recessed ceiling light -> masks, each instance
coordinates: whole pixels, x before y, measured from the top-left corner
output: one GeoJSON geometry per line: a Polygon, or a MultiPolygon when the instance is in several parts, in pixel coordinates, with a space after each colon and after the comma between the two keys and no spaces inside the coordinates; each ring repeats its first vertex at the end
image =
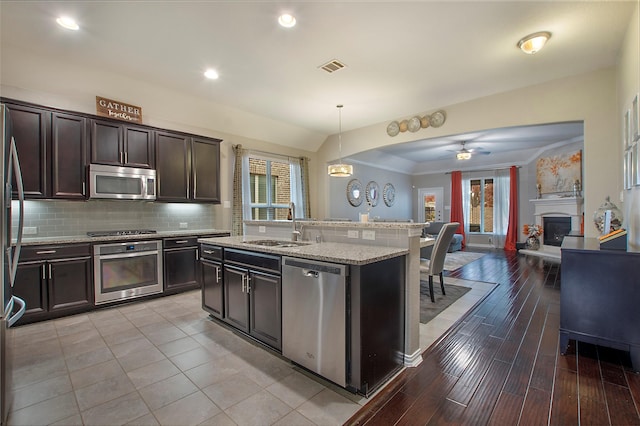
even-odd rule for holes
{"type": "Polygon", "coordinates": [[[217,71],[212,69],[209,69],[205,71],[204,76],[209,79],[218,79],[219,77],[219,75],[217,71]]]}
{"type": "Polygon", "coordinates": [[[289,14],[283,14],[278,17],[278,22],[282,27],[289,28],[294,27],[296,24],[296,18],[293,16],[289,14]]]}
{"type": "Polygon", "coordinates": [[[58,18],[57,17],[56,21],[58,24],[64,28],[75,31],[79,30],[79,27],[75,20],[67,16],[62,16],[58,18]]]}

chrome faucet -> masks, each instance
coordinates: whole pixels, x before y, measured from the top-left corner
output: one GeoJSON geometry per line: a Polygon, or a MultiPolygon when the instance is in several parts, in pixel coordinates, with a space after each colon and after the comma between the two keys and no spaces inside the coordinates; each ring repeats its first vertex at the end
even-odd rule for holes
{"type": "Polygon", "coordinates": [[[301,234],[301,232],[297,230],[296,216],[295,211],[295,206],[294,202],[290,202],[290,206],[289,207],[291,211],[292,223],[292,241],[297,241],[299,237],[301,234]]]}

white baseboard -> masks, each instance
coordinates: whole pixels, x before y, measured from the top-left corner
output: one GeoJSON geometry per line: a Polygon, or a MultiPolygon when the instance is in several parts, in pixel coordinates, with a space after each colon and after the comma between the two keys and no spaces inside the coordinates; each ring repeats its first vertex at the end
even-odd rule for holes
{"type": "Polygon", "coordinates": [[[486,244],[472,243],[468,243],[467,242],[466,247],[470,247],[487,248],[491,249],[493,248],[497,248],[490,244],[486,244]]]}

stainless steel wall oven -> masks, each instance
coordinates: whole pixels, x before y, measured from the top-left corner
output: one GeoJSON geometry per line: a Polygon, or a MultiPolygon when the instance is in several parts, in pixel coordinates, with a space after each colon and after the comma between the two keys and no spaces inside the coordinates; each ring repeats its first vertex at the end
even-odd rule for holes
{"type": "Polygon", "coordinates": [[[96,305],[109,302],[133,298],[151,294],[163,293],[162,241],[151,241],[127,242],[94,245],[94,266],[95,300],[96,305]]]}

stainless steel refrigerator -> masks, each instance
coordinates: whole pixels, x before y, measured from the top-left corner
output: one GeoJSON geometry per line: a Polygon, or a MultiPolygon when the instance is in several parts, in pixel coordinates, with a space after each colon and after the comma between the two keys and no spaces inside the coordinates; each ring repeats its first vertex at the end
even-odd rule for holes
{"type": "Polygon", "coordinates": [[[3,161],[0,164],[2,172],[2,182],[0,186],[2,205],[0,236],[2,251],[0,255],[0,265],[3,271],[2,277],[0,315],[0,415],[0,426],[6,425],[12,399],[11,385],[12,371],[12,331],[11,327],[24,313],[26,305],[23,300],[13,295],[13,289],[21,247],[24,218],[24,193],[22,185],[22,179],[15,142],[12,136],[9,112],[5,105],[0,104],[0,124],[3,161]],[[15,183],[18,195],[18,218],[16,245],[12,248],[12,201],[13,183],[15,183]]]}

